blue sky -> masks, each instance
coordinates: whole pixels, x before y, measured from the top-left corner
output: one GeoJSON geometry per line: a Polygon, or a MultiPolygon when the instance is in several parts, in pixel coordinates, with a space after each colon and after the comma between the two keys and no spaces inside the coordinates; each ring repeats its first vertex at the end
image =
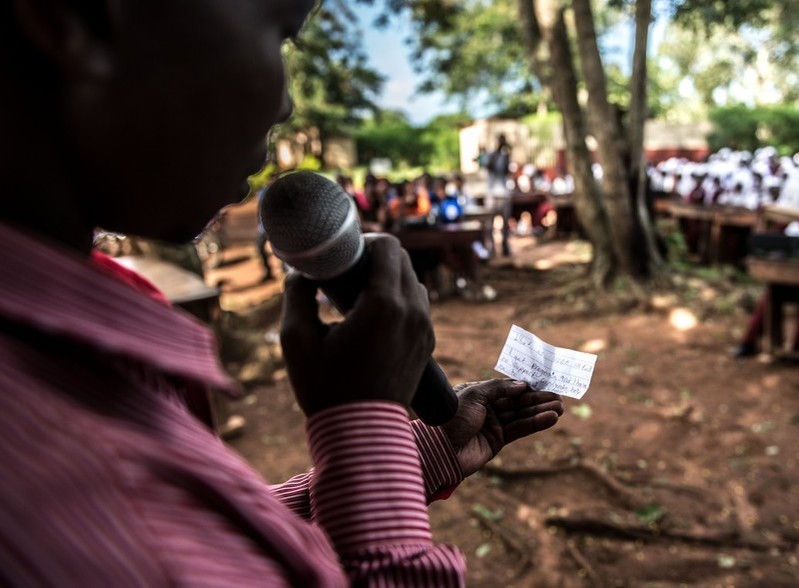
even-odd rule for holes
{"type": "Polygon", "coordinates": [[[419,76],[413,71],[408,57],[409,49],[404,41],[412,33],[408,18],[396,17],[388,28],[375,28],[372,23],[378,11],[375,7],[354,4],[353,8],[360,20],[360,25],[364,33],[363,45],[373,67],[387,78],[379,104],[384,108],[404,110],[413,124],[423,124],[436,115],[455,110],[446,106],[446,100],[443,95],[416,94],[415,89],[419,81],[419,76]]]}
{"type": "MultiPolygon", "coordinates": [[[[383,108],[404,110],[413,124],[421,125],[426,123],[434,116],[455,111],[455,107],[447,104],[447,99],[441,94],[416,94],[415,90],[420,76],[414,72],[409,59],[409,49],[405,42],[412,32],[409,20],[403,16],[395,17],[388,28],[378,28],[371,25],[379,10],[375,7],[366,6],[354,2],[353,9],[360,20],[360,26],[364,34],[363,45],[373,67],[386,77],[383,93],[378,102],[383,108]]],[[[605,60],[620,60],[625,69],[629,69],[632,32],[628,24],[620,25],[618,34],[608,35],[610,42],[606,44],[605,60]]],[[[662,38],[665,22],[660,21],[653,27],[651,42],[655,47],[662,38]]]]}

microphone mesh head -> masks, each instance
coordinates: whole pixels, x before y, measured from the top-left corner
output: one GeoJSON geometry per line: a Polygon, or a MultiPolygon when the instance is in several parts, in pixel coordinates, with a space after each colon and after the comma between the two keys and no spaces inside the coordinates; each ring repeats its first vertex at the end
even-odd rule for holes
{"type": "Polygon", "coordinates": [[[354,201],[338,184],[314,172],[300,171],[282,176],[273,182],[263,193],[260,204],[260,220],[276,256],[308,277],[317,280],[326,280],[342,274],[355,264],[362,254],[364,245],[354,201]]]}

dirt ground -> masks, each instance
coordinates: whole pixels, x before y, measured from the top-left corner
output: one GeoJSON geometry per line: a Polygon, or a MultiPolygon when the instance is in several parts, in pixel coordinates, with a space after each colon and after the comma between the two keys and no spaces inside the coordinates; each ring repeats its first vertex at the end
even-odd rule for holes
{"type": "MultiPolygon", "coordinates": [[[[453,383],[500,376],[492,370],[511,325],[515,323],[554,345],[598,353],[599,357],[591,388],[581,402],[565,398],[566,412],[556,427],[507,447],[489,466],[463,483],[449,500],[435,503],[430,508],[436,540],[457,545],[468,558],[470,587],[677,587],[774,587],[799,585],[799,372],[796,361],[735,360],[727,353],[742,331],[759,286],[713,272],[676,276],[674,288],[649,295],[645,304],[622,290],[602,297],[580,287],[587,246],[578,242],[537,243],[531,238],[513,238],[513,260],[492,259],[484,276],[497,295],[493,301],[474,301],[457,296],[445,297],[432,306],[438,342],[435,356],[453,383]]],[[[247,419],[246,431],[230,444],[270,481],[278,482],[309,467],[302,416],[293,401],[276,343],[279,283],[261,281],[259,260],[245,257],[216,273],[226,280],[221,335],[229,370],[246,382],[247,396],[230,407],[247,419]]]]}

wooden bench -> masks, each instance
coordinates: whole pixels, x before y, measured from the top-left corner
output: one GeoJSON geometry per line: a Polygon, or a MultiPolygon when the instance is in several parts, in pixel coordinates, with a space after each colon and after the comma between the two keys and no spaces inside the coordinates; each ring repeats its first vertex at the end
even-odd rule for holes
{"type": "Polygon", "coordinates": [[[758,212],[741,207],[716,205],[710,206],[692,204],[682,201],[670,201],[669,206],[669,215],[678,221],[682,230],[686,232],[688,223],[699,223],[698,240],[696,244],[696,251],[701,263],[714,264],[726,262],[735,263],[742,262],[747,253],[746,242],[748,237],[754,230],[758,221],[758,212]]]}
{"type": "Polygon", "coordinates": [[[527,212],[534,218],[543,202],[549,202],[556,213],[555,237],[562,238],[568,238],[574,236],[580,229],[574,209],[574,199],[573,194],[556,194],[541,192],[532,192],[528,193],[516,192],[511,196],[511,217],[518,221],[523,213],[527,212]]]}
{"type": "Polygon", "coordinates": [[[795,304],[799,303],[799,258],[785,259],[774,259],[750,257],[746,261],[746,265],[749,272],[754,278],[764,283],[767,290],[767,298],[765,307],[763,343],[762,348],[765,354],[773,356],[780,355],[784,340],[784,306],[791,303],[795,304]]]}
{"type": "Polygon", "coordinates": [[[758,219],[756,230],[759,232],[764,232],[776,227],[782,227],[795,221],[799,221],[799,209],[774,204],[765,206],[761,210],[758,219]]]}
{"type": "Polygon", "coordinates": [[[483,234],[482,243],[491,257],[496,256],[496,247],[493,234],[494,228],[494,220],[500,211],[490,209],[484,206],[479,205],[465,206],[463,221],[477,221],[481,223],[483,228],[483,234]]]}
{"type": "Polygon", "coordinates": [[[485,242],[485,223],[479,220],[469,220],[457,223],[419,227],[409,227],[401,228],[394,232],[402,245],[408,252],[431,252],[436,254],[441,263],[448,267],[455,276],[461,276],[470,280],[478,295],[483,289],[482,263],[474,249],[474,242],[485,242]]]}

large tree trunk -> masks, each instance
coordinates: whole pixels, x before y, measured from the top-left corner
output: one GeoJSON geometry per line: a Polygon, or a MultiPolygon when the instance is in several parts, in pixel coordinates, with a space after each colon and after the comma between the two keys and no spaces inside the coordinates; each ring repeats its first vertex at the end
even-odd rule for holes
{"type": "Polygon", "coordinates": [[[618,120],[608,99],[606,78],[598,46],[593,13],[590,0],[573,0],[574,18],[583,76],[588,92],[588,111],[592,129],[597,140],[600,161],[603,169],[603,188],[604,202],[608,212],[611,241],[618,264],[618,272],[627,275],[638,273],[640,264],[636,263],[635,255],[641,249],[635,246],[637,233],[631,208],[632,202],[628,172],[622,153],[622,135],[618,120]]]}
{"type": "Polygon", "coordinates": [[[592,276],[597,284],[605,284],[615,270],[614,254],[609,235],[607,213],[603,206],[600,191],[592,173],[590,155],[586,143],[586,128],[583,113],[577,96],[577,78],[562,9],[557,0],[536,0],[533,11],[521,10],[520,17],[535,18],[537,24],[523,23],[528,31],[539,30],[548,51],[552,74],[550,82],[554,99],[562,113],[570,164],[575,182],[575,193],[574,197],[575,211],[593,248],[592,276]]]}
{"type": "Polygon", "coordinates": [[[655,232],[652,222],[653,209],[649,201],[648,181],[644,146],[645,138],[645,126],[648,115],[648,72],[647,63],[649,35],[652,17],[652,0],[636,0],[635,23],[636,27],[631,84],[631,99],[628,126],[630,153],[630,171],[634,202],[633,206],[639,220],[644,244],[648,253],[649,265],[649,273],[656,274],[664,268],[664,262],[656,244],[655,232]]]}
{"type": "Polygon", "coordinates": [[[647,57],[648,42],[651,19],[651,0],[637,0],[635,21],[636,25],[632,72],[630,83],[631,98],[628,125],[631,168],[631,172],[637,172],[641,170],[644,157],[644,133],[645,123],[648,116],[647,91],[648,78],[647,57]]]}

